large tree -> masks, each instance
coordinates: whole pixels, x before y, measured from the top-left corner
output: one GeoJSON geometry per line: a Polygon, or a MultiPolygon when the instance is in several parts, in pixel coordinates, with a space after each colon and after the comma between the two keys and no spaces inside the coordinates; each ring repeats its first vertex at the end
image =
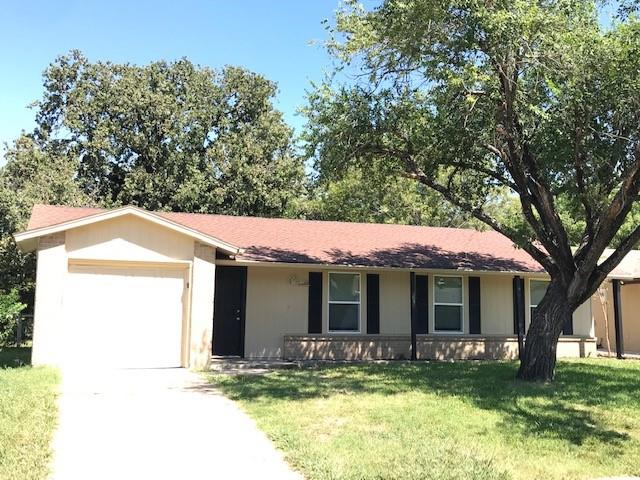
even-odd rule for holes
{"type": "Polygon", "coordinates": [[[304,182],[304,170],[301,160],[295,155],[291,130],[273,105],[277,85],[262,76],[237,67],[227,67],[219,71],[195,65],[185,59],[174,62],[157,61],[144,66],[106,62],[91,62],[77,50],[56,59],[44,73],[44,96],[35,105],[37,112],[36,138],[43,145],[55,143],[69,155],[79,160],[77,180],[83,191],[108,206],[132,204],[149,209],[273,216],[285,214],[292,200],[299,195],[304,182]]]}
{"type": "Polygon", "coordinates": [[[305,180],[302,158],[295,154],[292,132],[273,105],[277,85],[262,76],[237,67],[228,67],[218,71],[194,65],[188,61],[154,62],[145,66],[89,61],[78,51],[56,58],[44,72],[44,96],[35,103],[37,126],[33,133],[22,135],[5,150],[6,165],[0,168],[0,290],[18,289],[26,302],[32,305],[35,265],[34,256],[20,253],[10,235],[25,228],[32,206],[37,203],[112,207],[130,203],[147,209],[271,216],[291,215],[301,208],[300,196],[305,180]]]}
{"type": "Polygon", "coordinates": [[[6,163],[0,170],[0,289],[5,291],[18,290],[24,302],[33,305],[33,300],[35,269],[35,256],[21,253],[15,244],[11,235],[26,228],[33,205],[38,203],[61,204],[72,206],[95,206],[95,200],[84,194],[76,183],[77,162],[55,150],[54,145],[44,149],[29,135],[22,135],[7,150],[5,155],[6,163]]]}
{"type": "Polygon", "coordinates": [[[323,86],[311,94],[309,110],[309,142],[319,170],[339,173],[353,163],[363,168],[384,162],[390,171],[412,179],[439,193],[443,198],[514,241],[545,268],[551,279],[547,292],[533,315],[518,376],[524,379],[551,380],[554,374],[557,342],[563,326],[579,305],[588,300],[604,279],[640,239],[640,225],[620,230],[640,196],[640,22],[632,8],[603,21],[615,8],[602,2],[574,0],[453,0],[388,0],[371,11],[349,0],[338,13],[330,47],[356,82],[323,86]],[[497,189],[506,189],[518,200],[518,213],[506,221],[487,208],[497,189]],[[616,250],[605,260],[603,254],[611,244],[616,250]]]}
{"type": "MultiPolygon", "coordinates": [[[[305,217],[312,219],[358,222],[386,223],[484,229],[489,228],[469,214],[446,202],[442,202],[440,196],[423,185],[412,180],[399,176],[390,175],[386,172],[370,168],[364,169],[352,166],[336,177],[330,172],[324,172],[312,179],[309,191],[308,200],[303,204],[305,217]]],[[[497,196],[494,209],[500,208],[509,200],[503,196],[497,196]]]]}

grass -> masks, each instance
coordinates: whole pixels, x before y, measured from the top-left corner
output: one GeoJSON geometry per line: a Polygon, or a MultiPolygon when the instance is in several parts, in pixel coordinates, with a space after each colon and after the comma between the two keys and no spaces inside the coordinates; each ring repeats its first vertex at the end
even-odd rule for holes
{"type": "Polygon", "coordinates": [[[552,384],[530,384],[514,380],[517,365],[512,362],[399,363],[346,365],[274,372],[263,376],[213,376],[212,380],[232,399],[237,400],[284,453],[289,463],[310,479],[550,479],[593,478],[610,475],[640,475],[640,361],[593,360],[559,361],[556,382],[552,384]]]}
{"type": "Polygon", "coordinates": [[[40,480],[48,476],[51,453],[50,445],[57,416],[57,409],[55,399],[58,376],[55,370],[44,368],[33,368],[28,365],[30,358],[30,350],[26,348],[0,348],[0,480],[40,480]]]}

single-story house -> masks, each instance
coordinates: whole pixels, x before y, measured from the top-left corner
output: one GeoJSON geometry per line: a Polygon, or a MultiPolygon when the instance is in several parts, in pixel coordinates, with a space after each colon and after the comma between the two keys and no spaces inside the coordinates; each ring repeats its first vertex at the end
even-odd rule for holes
{"type": "MultiPolygon", "coordinates": [[[[548,282],[546,273],[529,255],[497,232],[465,229],[261,218],[146,211],[132,206],[109,210],[38,205],[34,208],[27,230],[14,237],[24,251],[37,251],[37,275],[32,363],[60,365],[73,364],[124,367],[203,367],[214,356],[302,359],[399,359],[410,358],[412,333],[416,339],[416,354],[418,359],[515,358],[518,352],[517,332],[524,332],[548,282]]],[[[579,307],[558,343],[558,356],[590,356],[597,350],[591,301],[579,307]]]]}

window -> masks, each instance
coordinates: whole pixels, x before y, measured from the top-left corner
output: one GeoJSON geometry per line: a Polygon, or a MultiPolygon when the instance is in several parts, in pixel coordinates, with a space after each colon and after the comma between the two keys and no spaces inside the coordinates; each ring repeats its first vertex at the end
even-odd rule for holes
{"type": "Polygon", "coordinates": [[[463,296],[462,277],[434,276],[434,331],[439,332],[448,332],[463,333],[463,296]]]}
{"type": "Polygon", "coordinates": [[[329,273],[329,332],[359,332],[360,328],[360,275],[349,273],[329,273]]]}
{"type": "Polygon", "coordinates": [[[530,314],[532,319],[533,317],[534,311],[544,296],[546,292],[548,286],[550,282],[545,280],[530,280],[530,314]]]}

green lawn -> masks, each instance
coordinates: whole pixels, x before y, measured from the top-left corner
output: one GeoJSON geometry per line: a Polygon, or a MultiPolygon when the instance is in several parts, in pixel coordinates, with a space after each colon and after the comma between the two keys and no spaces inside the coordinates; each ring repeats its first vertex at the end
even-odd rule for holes
{"type": "Polygon", "coordinates": [[[309,479],[509,479],[591,478],[608,475],[640,475],[640,361],[595,360],[559,361],[556,382],[551,385],[525,383],[514,380],[517,364],[509,362],[407,363],[344,365],[274,372],[264,376],[212,376],[212,380],[231,398],[238,401],[285,454],[289,462],[309,479]]]}
{"type": "Polygon", "coordinates": [[[54,370],[46,368],[35,368],[20,365],[28,364],[30,355],[29,349],[6,348],[0,350],[0,480],[37,480],[45,479],[48,473],[51,453],[50,444],[57,417],[57,409],[55,400],[58,375],[54,370]]]}

